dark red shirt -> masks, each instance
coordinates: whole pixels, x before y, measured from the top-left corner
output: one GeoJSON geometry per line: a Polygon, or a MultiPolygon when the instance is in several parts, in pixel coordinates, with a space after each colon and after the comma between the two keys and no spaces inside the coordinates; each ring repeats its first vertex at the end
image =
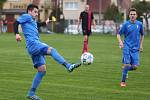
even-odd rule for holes
{"type": "Polygon", "coordinates": [[[78,18],[82,19],[82,29],[85,30],[91,30],[91,25],[93,18],[94,20],[93,12],[89,11],[89,12],[84,11],[80,13],[80,17],[78,18]]]}

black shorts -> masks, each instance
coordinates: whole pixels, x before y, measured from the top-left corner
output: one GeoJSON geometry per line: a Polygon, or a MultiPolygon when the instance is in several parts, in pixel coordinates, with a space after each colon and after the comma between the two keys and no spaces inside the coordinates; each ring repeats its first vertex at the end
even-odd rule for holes
{"type": "Polygon", "coordinates": [[[88,35],[89,37],[92,33],[91,30],[84,30],[83,28],[83,35],[88,35]]]}

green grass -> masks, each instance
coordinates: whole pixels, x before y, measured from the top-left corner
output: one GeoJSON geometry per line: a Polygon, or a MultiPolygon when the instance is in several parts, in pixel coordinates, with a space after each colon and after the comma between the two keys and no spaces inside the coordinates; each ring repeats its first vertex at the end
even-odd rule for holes
{"type": "MultiPolygon", "coordinates": [[[[90,51],[95,57],[93,64],[88,66],[83,65],[79,68],[71,73],[68,73],[64,67],[56,63],[51,57],[47,57],[47,73],[42,82],[42,83],[38,89],[37,94],[44,100],[149,100],[150,98],[150,62],[149,64],[150,58],[150,36],[146,37],[145,35],[144,46],[144,51],[141,55],[141,65],[138,70],[133,72],[129,72],[129,78],[127,81],[127,87],[122,89],[119,85],[121,78],[121,51],[118,47],[118,44],[115,36],[103,35],[94,35],[90,37],[89,43],[90,51]]],[[[27,92],[31,85],[33,77],[36,72],[36,70],[32,68],[32,62],[26,50],[24,40],[21,42],[21,46],[19,48],[15,40],[15,36],[12,34],[0,34],[0,100],[28,100],[24,97],[26,97],[27,92]]],[[[82,35],[75,35],[77,36],[71,35],[53,34],[49,35],[47,34],[42,34],[41,37],[42,40],[51,46],[56,48],[58,52],[64,56],[68,61],[72,62],[76,62],[80,60],[81,53],[82,49],[83,37],[82,35]]]]}

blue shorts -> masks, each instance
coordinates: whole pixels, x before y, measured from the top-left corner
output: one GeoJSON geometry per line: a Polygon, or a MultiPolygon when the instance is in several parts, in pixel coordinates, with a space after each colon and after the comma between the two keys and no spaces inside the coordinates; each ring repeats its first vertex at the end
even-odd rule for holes
{"type": "Polygon", "coordinates": [[[128,49],[124,49],[123,52],[123,59],[122,60],[123,64],[137,65],[138,67],[139,63],[139,51],[138,50],[133,52],[132,51],[128,49]]]}
{"type": "Polygon", "coordinates": [[[45,60],[45,56],[43,55],[31,55],[33,64],[34,64],[34,67],[37,68],[41,66],[46,64],[45,60]]]}
{"type": "Polygon", "coordinates": [[[45,59],[45,55],[47,55],[47,51],[49,47],[47,44],[40,42],[33,42],[35,43],[31,43],[30,46],[27,47],[28,52],[30,55],[32,59],[32,63],[33,62],[35,68],[40,67],[38,66],[45,65],[46,64],[45,59]]]}

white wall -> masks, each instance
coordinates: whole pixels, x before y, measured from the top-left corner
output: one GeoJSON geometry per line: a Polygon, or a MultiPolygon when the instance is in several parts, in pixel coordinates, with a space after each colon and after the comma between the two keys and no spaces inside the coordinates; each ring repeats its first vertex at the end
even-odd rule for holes
{"type": "Polygon", "coordinates": [[[82,0],[69,0],[63,0],[63,12],[66,20],[75,19],[73,20],[78,20],[79,18],[80,12],[84,10],[86,4],[86,0],[83,0],[85,2],[82,2],[82,0]],[[78,3],[78,8],[72,9],[66,9],[65,5],[67,5],[65,4],[69,2],[74,2],[78,3]]]}

